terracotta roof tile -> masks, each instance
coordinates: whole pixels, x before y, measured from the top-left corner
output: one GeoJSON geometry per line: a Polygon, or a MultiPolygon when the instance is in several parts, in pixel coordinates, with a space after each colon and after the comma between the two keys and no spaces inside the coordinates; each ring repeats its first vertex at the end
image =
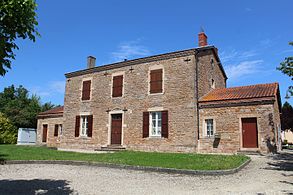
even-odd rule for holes
{"type": "Polygon", "coordinates": [[[237,87],[225,88],[216,89],[212,91],[206,95],[201,98],[200,98],[199,102],[219,101],[228,100],[249,99],[253,98],[272,97],[276,95],[277,93],[278,87],[278,83],[270,83],[266,84],[261,84],[246,86],[237,87]]]}
{"type": "Polygon", "coordinates": [[[63,111],[64,107],[63,106],[59,106],[59,107],[54,108],[46,111],[44,112],[39,113],[39,115],[46,115],[59,114],[63,114],[63,111]]]}

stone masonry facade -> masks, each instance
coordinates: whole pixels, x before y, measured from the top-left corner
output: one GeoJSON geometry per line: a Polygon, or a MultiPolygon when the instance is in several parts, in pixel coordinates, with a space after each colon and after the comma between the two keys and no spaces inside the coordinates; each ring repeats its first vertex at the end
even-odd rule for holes
{"type": "Polygon", "coordinates": [[[86,69],[66,74],[66,83],[64,107],[63,113],[57,117],[41,117],[38,121],[38,143],[42,144],[43,124],[48,124],[47,142],[48,146],[72,149],[100,149],[111,146],[111,116],[115,114],[122,114],[121,141],[121,147],[131,150],[171,152],[233,153],[247,149],[242,147],[241,119],[247,117],[254,117],[257,121],[258,145],[254,150],[264,153],[272,151],[272,147],[276,148],[278,141],[278,132],[280,121],[279,108],[279,95],[275,94],[279,85],[272,85],[275,87],[274,96],[265,94],[265,97],[260,95],[251,96],[247,99],[243,98],[224,100],[210,99],[217,96],[212,95],[206,99],[208,94],[221,89],[225,90],[227,77],[220,61],[217,48],[205,45],[198,48],[163,54],[96,67],[91,65],[86,69]],[[156,111],[168,111],[167,123],[168,136],[143,137],[143,113],[156,111]],[[91,136],[76,136],[76,124],[77,116],[88,115],[92,116],[92,129],[91,136]],[[150,71],[162,68],[162,93],[150,94],[150,71]],[[123,75],[123,97],[112,97],[113,77],[118,75],[123,75]],[[218,137],[214,136],[205,137],[205,119],[213,119],[213,128],[218,137]],[[91,81],[89,100],[82,100],[83,81],[91,81]],[[62,124],[62,135],[54,136],[54,124],[62,124]]]}

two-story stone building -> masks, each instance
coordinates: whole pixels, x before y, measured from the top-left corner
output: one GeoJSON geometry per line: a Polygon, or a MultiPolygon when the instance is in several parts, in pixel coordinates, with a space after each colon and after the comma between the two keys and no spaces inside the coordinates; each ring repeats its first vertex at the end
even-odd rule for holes
{"type": "Polygon", "coordinates": [[[83,70],[65,74],[66,78],[66,85],[64,106],[44,113],[40,113],[38,121],[38,143],[62,148],[103,149],[111,147],[147,151],[230,153],[235,153],[242,150],[250,150],[266,153],[274,150],[278,146],[280,123],[280,101],[279,88],[277,83],[230,88],[226,88],[227,77],[219,58],[217,48],[207,44],[207,37],[203,31],[199,35],[199,47],[191,49],[136,59],[100,66],[95,66],[95,57],[88,57],[88,68],[83,70]]]}

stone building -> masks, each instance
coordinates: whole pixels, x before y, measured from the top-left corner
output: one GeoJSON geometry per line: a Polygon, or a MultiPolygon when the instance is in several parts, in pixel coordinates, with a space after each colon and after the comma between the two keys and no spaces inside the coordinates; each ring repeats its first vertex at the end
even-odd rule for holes
{"type": "Polygon", "coordinates": [[[66,85],[64,107],[57,108],[57,112],[53,110],[44,113],[40,113],[38,123],[38,144],[45,143],[49,146],[64,148],[94,149],[98,150],[118,148],[146,151],[191,152],[224,153],[235,153],[243,150],[255,151],[265,153],[275,150],[278,146],[280,123],[280,102],[279,87],[277,83],[230,88],[226,88],[226,82],[227,78],[219,57],[217,48],[207,44],[207,37],[203,31],[199,35],[199,47],[191,49],[173,52],[100,66],[95,66],[95,58],[89,56],[87,69],[65,74],[66,78],[66,85]],[[55,132],[62,129],[62,133],[55,132]]]}

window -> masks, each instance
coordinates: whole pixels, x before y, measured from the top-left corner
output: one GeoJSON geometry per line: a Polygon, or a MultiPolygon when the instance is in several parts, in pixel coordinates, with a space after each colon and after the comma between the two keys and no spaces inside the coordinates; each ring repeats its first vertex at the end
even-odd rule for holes
{"type": "Polygon", "coordinates": [[[214,89],[215,89],[215,82],[212,78],[211,83],[211,88],[214,89]]]}
{"type": "Polygon", "coordinates": [[[162,113],[160,112],[150,112],[150,135],[153,136],[161,136],[162,124],[162,113]]]}
{"type": "Polygon", "coordinates": [[[162,93],[163,91],[163,71],[162,69],[159,69],[155,70],[151,70],[150,73],[150,91],[151,95],[153,93],[162,93]]]}
{"type": "Polygon", "coordinates": [[[211,59],[210,62],[213,69],[214,67],[214,59],[211,59]]]}
{"type": "Polygon", "coordinates": [[[112,97],[122,97],[123,91],[123,75],[118,75],[120,76],[115,76],[113,77],[112,92],[112,97]]]}
{"type": "Polygon", "coordinates": [[[91,80],[86,80],[88,81],[83,81],[82,92],[82,100],[90,100],[91,86],[91,80]]]}
{"type": "Polygon", "coordinates": [[[152,137],[161,137],[168,138],[169,133],[168,132],[168,111],[157,111],[153,112],[144,112],[143,115],[143,138],[152,137]]]}
{"type": "Polygon", "coordinates": [[[81,120],[80,135],[82,136],[87,136],[88,126],[88,117],[86,116],[81,116],[81,118],[80,116],[81,120]]]}
{"type": "Polygon", "coordinates": [[[93,115],[84,115],[80,116],[76,116],[75,133],[75,137],[92,137],[92,133],[93,119],[93,115]]]}
{"type": "Polygon", "coordinates": [[[56,138],[60,132],[60,135],[62,135],[62,124],[55,124],[54,135],[56,138]]]}
{"type": "Polygon", "coordinates": [[[206,132],[205,130],[206,136],[210,137],[214,135],[214,128],[213,119],[206,119],[205,122],[205,128],[206,132]]]}

